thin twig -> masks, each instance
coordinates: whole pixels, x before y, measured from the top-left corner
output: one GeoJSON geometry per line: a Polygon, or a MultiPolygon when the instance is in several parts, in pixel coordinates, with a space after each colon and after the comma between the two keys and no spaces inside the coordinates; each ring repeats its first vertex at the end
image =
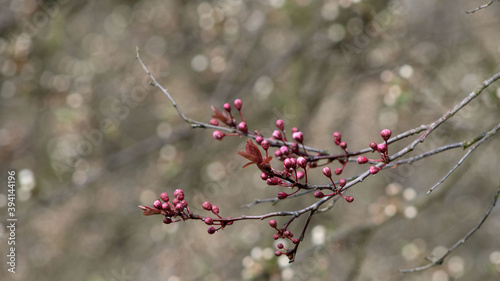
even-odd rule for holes
{"type": "Polygon", "coordinates": [[[482,5],[477,8],[467,11],[466,14],[469,14],[474,13],[479,10],[486,8],[493,4],[494,1],[495,3],[495,0],[491,0],[491,1],[487,3],[482,5]]]}
{"type": "Polygon", "coordinates": [[[467,152],[457,163],[443,178],[432,187],[431,187],[427,193],[428,194],[429,194],[442,183],[460,166],[463,162],[472,152],[489,138],[495,134],[500,128],[500,124],[499,124],[485,134],[479,141],[477,141],[475,145],[470,148],[467,152]]]}
{"type": "Polygon", "coordinates": [[[409,273],[421,271],[428,269],[437,265],[441,265],[448,256],[459,246],[464,243],[480,228],[487,218],[496,204],[497,201],[500,194],[500,185],[498,190],[495,194],[493,199],[490,205],[483,216],[480,220],[478,224],[473,228],[463,237],[459,240],[452,246],[450,247],[442,257],[438,259],[434,259],[429,263],[423,266],[407,269],[398,270],[402,273],[409,273]]]}
{"type": "Polygon", "coordinates": [[[440,118],[426,126],[427,130],[420,137],[414,141],[409,145],[390,157],[390,160],[393,160],[403,156],[413,150],[420,143],[424,142],[424,141],[428,135],[443,123],[449,119],[470,102],[482,93],[487,87],[500,78],[500,72],[491,77],[486,80],[465,98],[442,116],[440,118]]]}

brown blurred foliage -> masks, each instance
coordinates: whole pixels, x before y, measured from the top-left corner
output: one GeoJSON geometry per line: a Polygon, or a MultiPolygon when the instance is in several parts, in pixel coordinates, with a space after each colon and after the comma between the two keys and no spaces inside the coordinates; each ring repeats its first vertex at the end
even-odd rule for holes
{"type": "MultiPolygon", "coordinates": [[[[202,202],[208,200],[219,206],[223,216],[257,214],[284,209],[295,210],[315,201],[311,196],[274,205],[261,204],[249,209],[240,207],[256,199],[276,196],[277,188],[264,186],[255,167],[240,169],[247,161],[235,153],[244,147],[244,139],[236,137],[215,141],[210,130],[190,129],[159,90],[148,85],[149,80],[134,56],[138,46],[145,62],[190,118],[209,122],[211,108],[240,97],[249,128],[270,135],[275,119],[282,118],[288,128],[296,125],[305,133],[305,144],[334,151],[331,133],[339,130],[351,148],[365,148],[387,127],[397,134],[437,119],[488,77],[500,70],[499,4],[466,16],[465,12],[485,3],[478,1],[381,1],[327,0],[111,1],[52,1],[14,0],[2,1],[0,15],[0,169],[3,184],[10,168],[18,172],[17,274],[7,273],[4,262],[0,268],[1,275],[14,280],[80,280],[85,281],[174,280],[498,280],[500,273],[500,214],[497,207],[484,226],[442,265],[421,273],[402,275],[396,269],[424,265],[424,257],[452,245],[478,222],[498,185],[499,139],[494,137],[474,153],[444,185],[427,197],[424,193],[464,155],[457,149],[413,165],[384,171],[348,191],[356,198],[354,204],[338,204],[328,212],[315,217],[293,265],[274,257],[273,233],[266,221],[239,222],[212,236],[201,222],[191,222],[163,225],[159,217],[143,217],[137,204],[150,204],[162,192],[183,188],[191,208],[203,215],[202,202]]],[[[438,130],[421,147],[428,149],[452,142],[469,140],[499,122],[500,91],[496,83],[438,130]]],[[[3,186],[0,201],[2,225],[6,217],[6,200],[3,186]]],[[[2,226],[0,250],[5,253],[7,232],[2,226]]],[[[348,166],[344,172],[354,176],[359,168],[348,166]]],[[[402,142],[390,147],[393,152],[407,144],[402,142]]],[[[318,171],[317,183],[324,180],[318,171]]],[[[293,226],[300,230],[302,220],[293,226]]]]}

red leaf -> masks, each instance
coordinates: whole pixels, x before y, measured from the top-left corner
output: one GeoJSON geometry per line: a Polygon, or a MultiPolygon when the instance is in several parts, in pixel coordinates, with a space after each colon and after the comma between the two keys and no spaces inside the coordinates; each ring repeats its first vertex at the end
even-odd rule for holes
{"type": "Polygon", "coordinates": [[[244,167],[246,167],[252,164],[258,164],[262,162],[263,160],[262,155],[258,147],[249,139],[248,139],[246,144],[245,151],[239,151],[238,154],[242,156],[251,161],[251,162],[246,164],[244,167]]]}
{"type": "Polygon", "coordinates": [[[162,214],[162,211],[158,209],[152,207],[141,205],[138,206],[138,207],[143,210],[143,215],[148,216],[153,215],[162,214]]]}
{"type": "Polygon", "coordinates": [[[229,126],[235,125],[231,117],[226,111],[222,112],[213,106],[211,106],[212,110],[214,111],[214,115],[211,117],[219,120],[229,126]]]}

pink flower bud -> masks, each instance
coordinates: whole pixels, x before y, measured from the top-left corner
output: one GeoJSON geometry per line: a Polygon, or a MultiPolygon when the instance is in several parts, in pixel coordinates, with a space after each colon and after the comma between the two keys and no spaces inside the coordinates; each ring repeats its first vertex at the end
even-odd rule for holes
{"type": "Polygon", "coordinates": [[[183,200],[184,198],[184,191],[181,189],[176,189],[173,194],[174,196],[175,197],[180,200],[183,200]]]}
{"type": "Polygon", "coordinates": [[[340,144],[341,138],[341,134],[338,132],[334,132],[333,134],[334,140],[339,142],[340,144]]]}
{"type": "Polygon", "coordinates": [[[297,162],[296,164],[296,159],[292,158],[286,158],[284,161],[284,167],[289,170],[290,169],[295,169],[297,165],[296,166],[297,162]]]}
{"type": "Polygon", "coordinates": [[[374,142],[370,142],[369,147],[370,145],[370,148],[374,149],[372,150],[377,150],[377,144],[374,142]]]}
{"type": "Polygon", "coordinates": [[[275,182],[274,178],[269,178],[266,180],[266,184],[271,186],[276,185],[277,185],[276,180],[275,182]]]}
{"type": "Polygon", "coordinates": [[[371,174],[375,174],[378,173],[379,169],[380,170],[379,168],[375,166],[371,166],[369,169],[369,173],[371,174]]]}
{"type": "Polygon", "coordinates": [[[341,149],[345,150],[347,147],[347,146],[346,142],[340,142],[339,145],[341,149]]]}
{"type": "Polygon", "coordinates": [[[300,132],[294,132],[292,135],[292,137],[296,142],[301,143],[303,142],[303,133],[299,131],[300,132]]]}
{"type": "Polygon", "coordinates": [[[219,207],[217,205],[213,205],[212,208],[212,212],[217,215],[219,214],[219,207]]]}
{"type": "Polygon", "coordinates": [[[210,202],[206,201],[202,204],[203,209],[208,210],[206,211],[211,211],[212,209],[212,204],[210,202]]]}
{"type": "Polygon", "coordinates": [[[297,171],[297,179],[301,179],[304,178],[305,175],[304,172],[300,171],[297,171]]]}
{"type": "Polygon", "coordinates": [[[358,156],[357,159],[357,163],[360,164],[364,164],[368,162],[368,158],[364,156],[358,156]]]}
{"type": "Polygon", "coordinates": [[[329,178],[331,178],[332,175],[331,170],[329,167],[324,167],[322,171],[325,176],[329,178]]]}
{"type": "Polygon", "coordinates": [[[262,172],[261,175],[260,174],[262,180],[267,180],[268,179],[268,175],[266,173],[262,172]]]}
{"type": "Polygon", "coordinates": [[[282,155],[282,154],[281,150],[276,150],[275,152],[275,156],[278,160],[282,155]]]}
{"type": "Polygon", "coordinates": [[[385,153],[387,149],[387,145],[384,143],[380,143],[382,144],[378,144],[377,149],[380,153],[385,153]]]}
{"type": "Polygon", "coordinates": [[[292,243],[297,244],[299,243],[299,239],[298,238],[294,238],[290,241],[292,241],[292,243]]]}
{"type": "Polygon", "coordinates": [[[277,226],[277,222],[275,220],[271,220],[270,219],[269,224],[272,228],[276,228],[277,226]]]}
{"type": "Polygon", "coordinates": [[[262,136],[257,136],[256,139],[255,139],[258,144],[261,144],[263,140],[264,140],[262,136]]]}
{"type": "Polygon", "coordinates": [[[263,149],[267,151],[269,149],[270,145],[269,141],[268,141],[264,139],[263,141],[262,139],[261,145],[263,149]]]}
{"type": "Polygon", "coordinates": [[[237,110],[241,110],[242,106],[242,101],[240,99],[236,99],[234,102],[234,105],[237,110]]]}
{"type": "Polygon", "coordinates": [[[307,160],[303,157],[298,157],[297,159],[297,163],[299,167],[304,168],[307,166],[307,160]]]}
{"type": "Polygon", "coordinates": [[[213,223],[213,219],[209,217],[205,217],[207,218],[204,218],[204,222],[208,225],[212,225],[213,223]]]}
{"type": "Polygon", "coordinates": [[[391,136],[391,131],[388,129],[383,129],[380,134],[381,134],[381,136],[386,142],[391,136]]]}
{"type": "Polygon", "coordinates": [[[213,137],[218,140],[222,140],[225,135],[224,133],[218,130],[217,130],[213,132],[213,137]]]}
{"type": "Polygon", "coordinates": [[[272,134],[272,137],[277,140],[282,140],[282,136],[281,131],[277,130],[274,130],[272,134]]]}
{"type": "Polygon", "coordinates": [[[162,204],[160,200],[155,200],[153,204],[154,207],[158,209],[161,209],[162,208],[162,204]]]}
{"type": "Polygon", "coordinates": [[[283,130],[284,130],[284,121],[280,119],[279,118],[276,122],[276,125],[278,129],[283,130]]]}
{"type": "Polygon", "coordinates": [[[245,133],[248,132],[248,128],[246,122],[240,122],[238,125],[238,129],[243,132],[245,133]]]}
{"type": "Polygon", "coordinates": [[[164,192],[160,194],[160,198],[165,202],[168,202],[169,201],[169,197],[168,193],[164,192]]]}
{"type": "Polygon", "coordinates": [[[172,221],[171,218],[167,217],[166,216],[163,220],[164,225],[165,224],[169,224],[173,222],[172,221]]]}
{"type": "Polygon", "coordinates": [[[277,246],[278,249],[283,249],[284,247],[285,246],[281,243],[277,244],[277,246]]]}
{"type": "Polygon", "coordinates": [[[224,110],[228,111],[226,112],[231,112],[231,105],[229,103],[225,103],[223,106],[224,110]]]}
{"type": "Polygon", "coordinates": [[[352,203],[354,200],[355,199],[351,196],[347,196],[345,199],[348,203],[352,203]]]}
{"type": "Polygon", "coordinates": [[[274,234],[273,237],[274,240],[276,240],[280,238],[280,235],[278,234],[274,234]]]}
{"type": "Polygon", "coordinates": [[[179,203],[175,205],[174,209],[177,211],[182,211],[184,208],[183,204],[179,203]]]}
{"type": "Polygon", "coordinates": [[[287,230],[283,232],[283,235],[286,237],[293,237],[293,234],[289,231],[287,230]]]}
{"type": "Polygon", "coordinates": [[[216,233],[216,231],[215,227],[211,226],[213,227],[208,228],[207,232],[210,234],[212,234],[216,233]]]}
{"type": "Polygon", "coordinates": [[[275,256],[279,257],[280,256],[282,255],[282,252],[278,250],[275,251],[275,256]]]}
{"type": "Polygon", "coordinates": [[[293,127],[291,131],[292,133],[292,134],[296,132],[299,132],[299,129],[297,127],[293,127]]]}
{"type": "Polygon", "coordinates": [[[324,197],[324,193],[318,190],[319,191],[315,191],[314,193],[314,197],[317,198],[322,198],[324,197]]]}
{"type": "Polygon", "coordinates": [[[344,179],[340,179],[339,182],[340,187],[344,187],[346,184],[346,180],[344,179]]]}
{"type": "Polygon", "coordinates": [[[181,200],[179,204],[183,205],[182,206],[182,209],[186,208],[188,205],[187,201],[183,200],[181,200]]]}
{"type": "Polygon", "coordinates": [[[289,148],[286,146],[282,146],[281,145],[280,150],[283,155],[288,155],[289,153],[289,148]]]}
{"type": "Polygon", "coordinates": [[[284,192],[278,192],[277,197],[277,198],[281,200],[287,198],[288,194],[284,192]]]}
{"type": "Polygon", "coordinates": [[[344,168],[338,167],[340,168],[336,168],[334,171],[334,172],[336,175],[340,175],[342,173],[343,169],[344,168]]]}

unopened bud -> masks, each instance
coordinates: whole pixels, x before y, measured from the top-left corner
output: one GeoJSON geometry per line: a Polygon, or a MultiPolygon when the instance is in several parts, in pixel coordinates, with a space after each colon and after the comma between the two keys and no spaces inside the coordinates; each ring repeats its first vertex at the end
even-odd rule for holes
{"type": "Polygon", "coordinates": [[[242,101],[240,99],[236,99],[234,102],[235,107],[237,110],[241,110],[242,106],[242,101]]]}

